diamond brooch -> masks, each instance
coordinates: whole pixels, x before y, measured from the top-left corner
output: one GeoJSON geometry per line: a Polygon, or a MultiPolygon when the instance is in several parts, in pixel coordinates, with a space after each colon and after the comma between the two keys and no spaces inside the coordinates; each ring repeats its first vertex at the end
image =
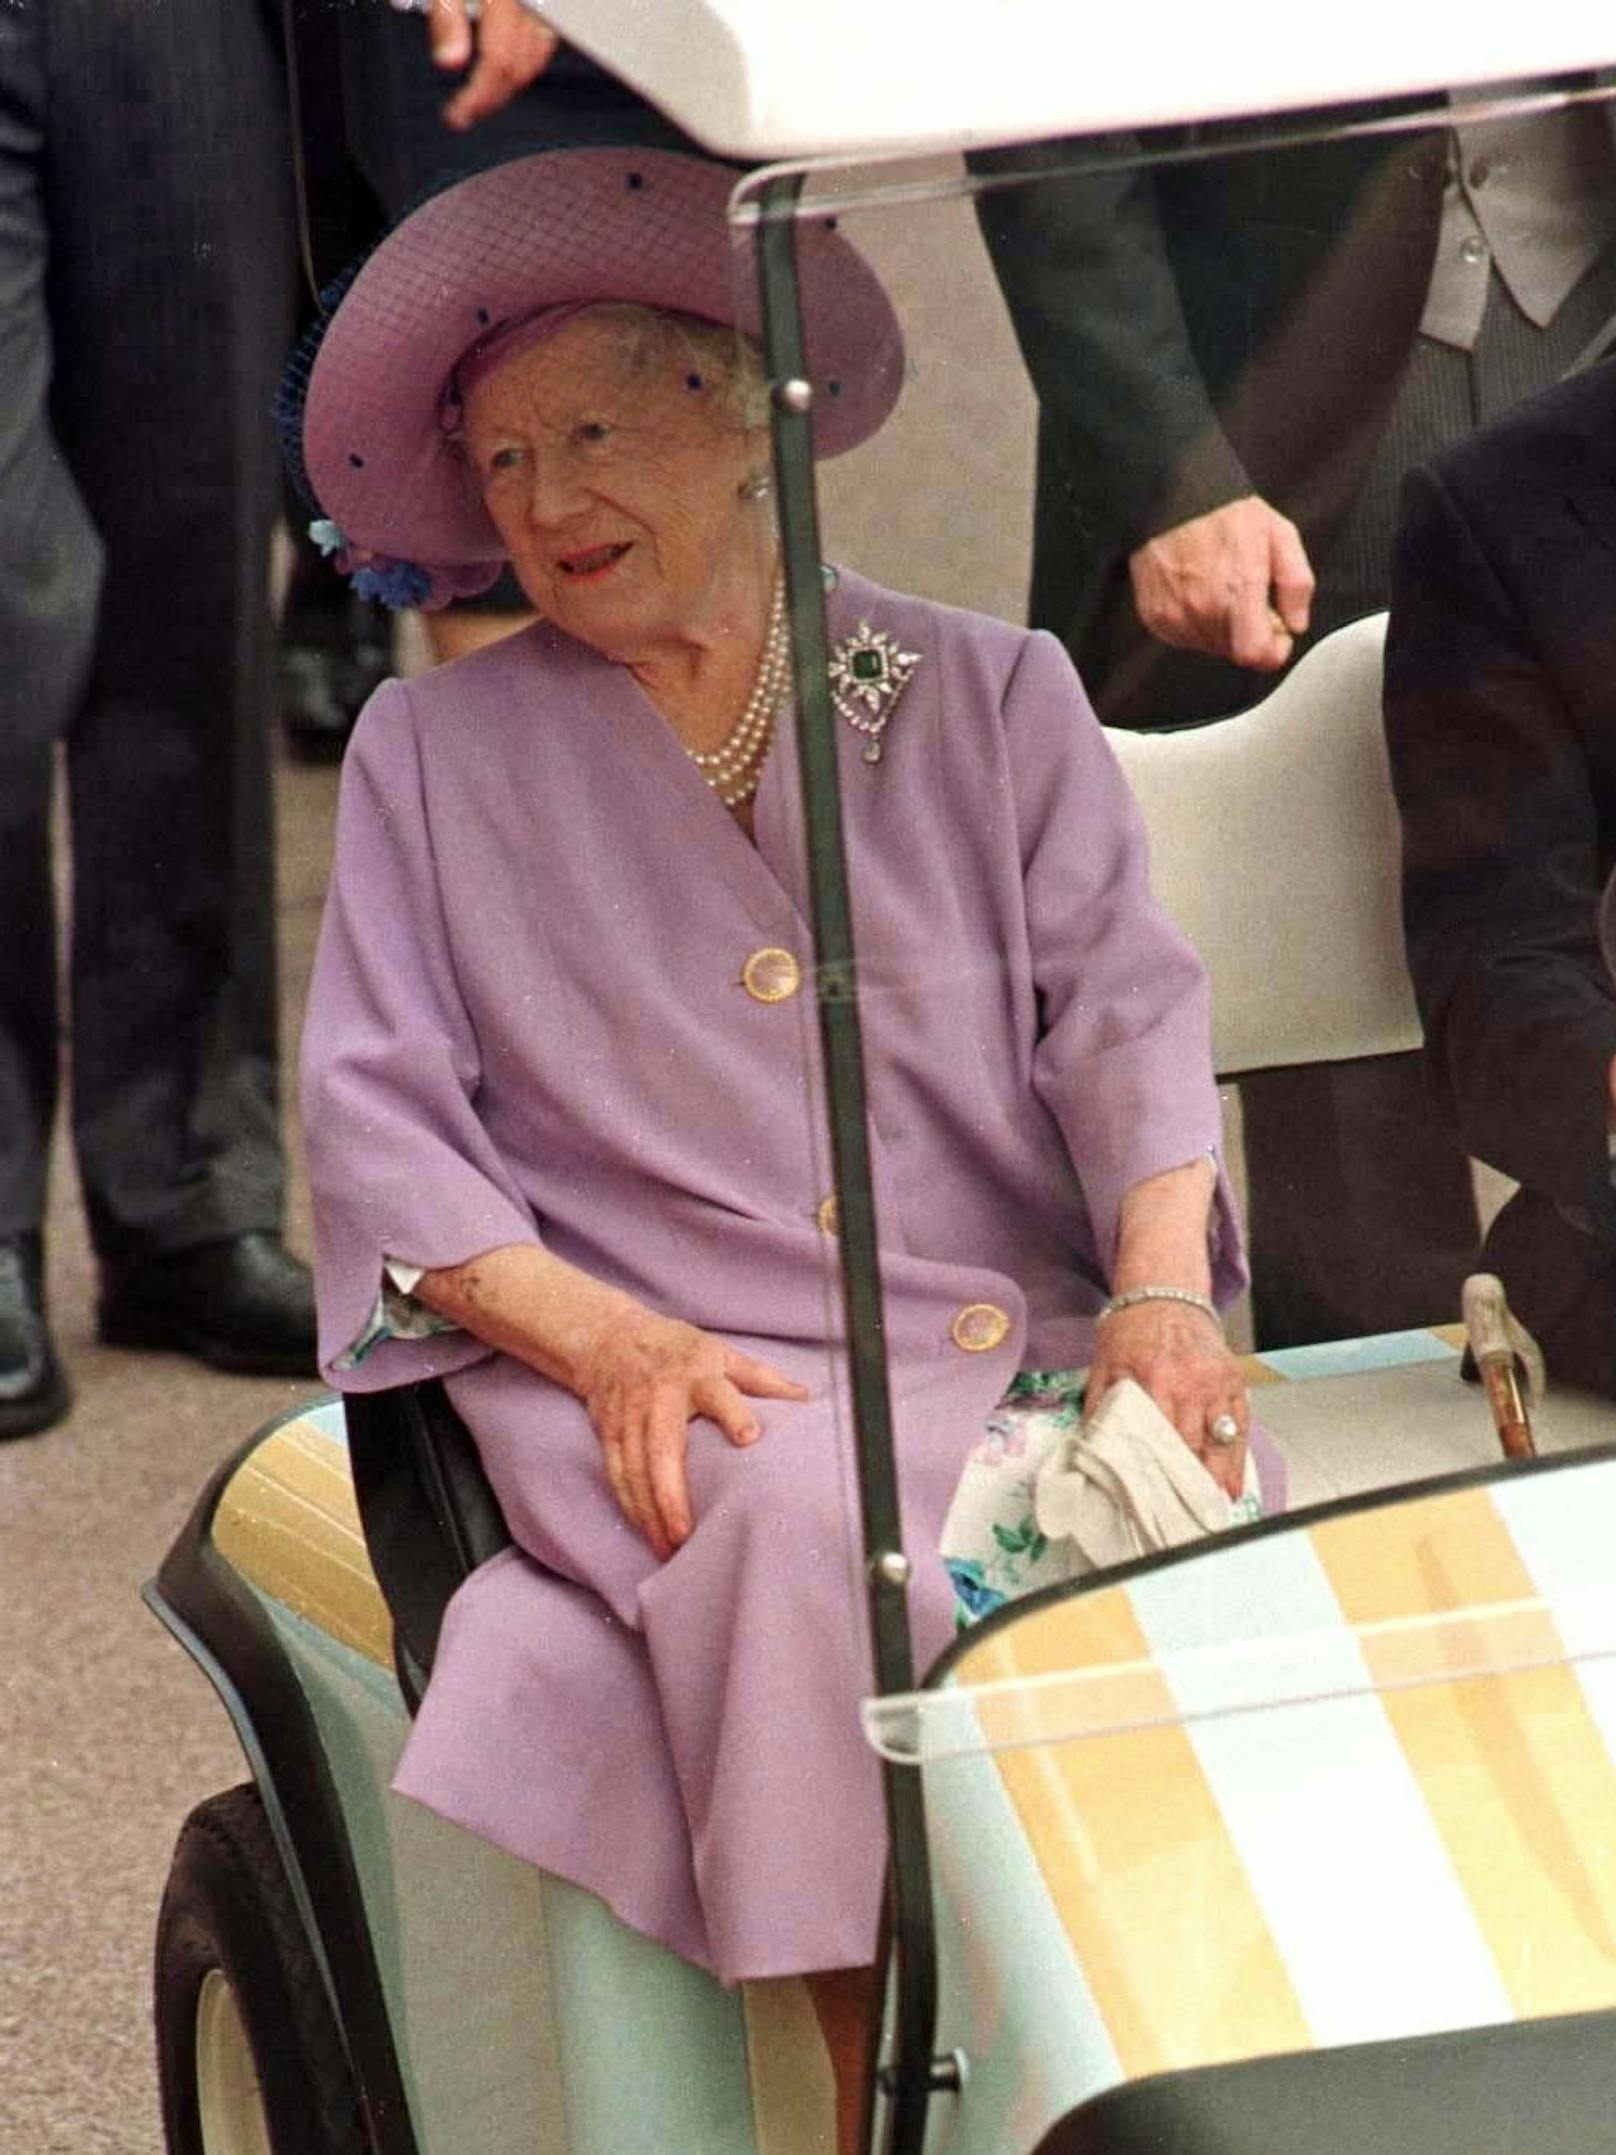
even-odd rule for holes
{"type": "Polygon", "coordinates": [[[860,620],[855,631],[832,646],[828,669],[832,700],[838,713],[865,738],[863,761],[876,764],[882,757],[883,735],[898,700],[920,662],[920,654],[902,651],[889,633],[873,629],[867,620],[860,620]]]}

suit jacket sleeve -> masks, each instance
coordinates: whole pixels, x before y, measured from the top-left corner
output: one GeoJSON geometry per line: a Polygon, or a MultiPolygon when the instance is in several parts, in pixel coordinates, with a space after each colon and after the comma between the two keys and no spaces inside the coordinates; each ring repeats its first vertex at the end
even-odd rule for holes
{"type": "MultiPolygon", "coordinates": [[[[978,195],[977,216],[1039,403],[1044,429],[1058,440],[1072,495],[1071,508],[1099,555],[1126,555],[1150,536],[1250,493],[1253,487],[1219,423],[1196,359],[1161,226],[1154,179],[1148,168],[1136,164],[1096,173],[1028,179],[978,195]]],[[[1039,150],[977,154],[969,162],[978,175],[1056,166],[1073,156],[1073,146],[1056,143],[1039,150]]]]}
{"type": "Polygon", "coordinates": [[[1534,636],[1530,591],[1510,587],[1484,526],[1440,473],[1422,469],[1409,476],[1394,563],[1386,678],[1386,719],[1393,778],[1403,822],[1405,933],[1434,1083],[1469,1151],[1584,1218],[1605,1238],[1616,1243],[1616,1202],[1610,1190],[1607,1138],[1608,1067],[1616,1050],[1616,999],[1597,946],[1596,911],[1601,885],[1595,796],[1583,740],[1534,636]]]}

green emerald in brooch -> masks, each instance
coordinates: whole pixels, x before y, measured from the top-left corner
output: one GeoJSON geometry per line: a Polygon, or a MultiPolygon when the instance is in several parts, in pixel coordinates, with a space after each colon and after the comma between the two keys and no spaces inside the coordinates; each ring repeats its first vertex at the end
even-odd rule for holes
{"type": "Polygon", "coordinates": [[[890,633],[873,628],[868,620],[860,620],[854,633],[841,639],[831,650],[829,672],[832,701],[839,715],[864,739],[863,760],[871,764],[881,761],[884,733],[898,699],[921,660],[919,654],[902,650],[890,633]]]}

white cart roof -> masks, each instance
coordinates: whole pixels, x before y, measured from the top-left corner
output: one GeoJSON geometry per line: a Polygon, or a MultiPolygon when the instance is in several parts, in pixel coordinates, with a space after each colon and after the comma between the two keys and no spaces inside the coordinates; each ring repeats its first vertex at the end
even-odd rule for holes
{"type": "Polygon", "coordinates": [[[1616,7],[1600,0],[1357,0],[1346,6],[1282,0],[1157,0],[1096,7],[1091,0],[641,0],[529,0],[562,34],[626,80],[714,150],[756,160],[889,155],[1186,120],[1272,112],[1443,87],[1459,87],[1616,63],[1616,7]]]}

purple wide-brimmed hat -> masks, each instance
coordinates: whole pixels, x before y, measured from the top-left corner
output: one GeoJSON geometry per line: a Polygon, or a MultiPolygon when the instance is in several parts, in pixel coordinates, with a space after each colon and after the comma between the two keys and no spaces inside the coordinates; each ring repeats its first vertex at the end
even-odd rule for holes
{"type": "MultiPolygon", "coordinates": [[[[470,352],[543,309],[622,300],[669,309],[758,333],[753,246],[725,220],[736,171],[689,156],[645,149],[589,148],[543,152],[470,177],[417,208],[366,260],[323,329],[302,396],[300,462],[326,522],[314,532],[345,568],[365,570],[374,596],[429,606],[488,588],[506,553],[444,422],[456,366],[470,352]]],[[[884,289],[860,255],[827,223],[807,220],[798,231],[798,254],[810,374],[815,387],[814,446],[818,456],[841,454],[874,434],[898,398],[903,368],[902,334],[884,289]]]]}

